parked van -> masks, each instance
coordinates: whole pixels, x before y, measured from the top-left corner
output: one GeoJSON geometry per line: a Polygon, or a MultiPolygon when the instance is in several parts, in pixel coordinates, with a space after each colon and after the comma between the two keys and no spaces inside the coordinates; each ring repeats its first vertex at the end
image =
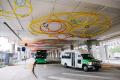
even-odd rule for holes
{"type": "Polygon", "coordinates": [[[65,66],[63,67],[68,67],[81,68],[85,71],[92,70],[90,69],[94,70],[98,70],[97,71],[101,68],[101,62],[93,57],[91,54],[87,53],[82,53],[81,51],[77,50],[64,50],[66,51],[62,51],[61,54],[61,64],[65,66]]]}

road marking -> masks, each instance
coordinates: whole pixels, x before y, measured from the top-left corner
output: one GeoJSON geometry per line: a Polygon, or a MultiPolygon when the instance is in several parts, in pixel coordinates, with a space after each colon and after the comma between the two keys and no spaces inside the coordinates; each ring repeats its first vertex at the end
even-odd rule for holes
{"type": "MultiPolygon", "coordinates": [[[[92,73],[97,74],[109,74],[113,75],[113,73],[103,72],[93,72],[92,73]]],[[[82,71],[73,71],[71,72],[80,73],[78,74],[87,73],[83,71],[82,71]]],[[[88,74],[92,74],[90,73],[92,72],[88,72],[87,72],[88,74]]]]}
{"type": "Polygon", "coordinates": [[[50,79],[59,80],[77,80],[79,79],[75,79],[65,78],[53,76],[49,76],[48,78],[50,79]]]}
{"type": "Polygon", "coordinates": [[[99,76],[93,75],[88,75],[80,74],[68,73],[61,73],[64,75],[77,76],[81,77],[94,78],[99,78],[106,79],[110,79],[112,78],[106,77],[99,76]]]}
{"type": "MultiPolygon", "coordinates": [[[[115,74],[108,72],[94,72],[90,73],[92,72],[87,72],[88,73],[86,74],[91,74],[104,75],[110,75],[108,76],[115,75],[120,75],[116,73],[117,74],[113,73],[115,74]]],[[[82,74],[87,73],[83,71],[82,71],[71,71],[74,72],[77,74],[81,74],[84,73],[82,74]]]]}

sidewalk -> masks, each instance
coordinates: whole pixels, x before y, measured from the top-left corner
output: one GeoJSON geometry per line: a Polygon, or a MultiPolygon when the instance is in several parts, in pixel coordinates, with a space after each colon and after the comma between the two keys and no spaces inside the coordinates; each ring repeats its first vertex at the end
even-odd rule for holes
{"type": "Polygon", "coordinates": [[[103,63],[102,65],[102,69],[113,69],[120,70],[120,64],[113,64],[107,63],[103,63]]]}
{"type": "Polygon", "coordinates": [[[31,70],[32,70],[32,66],[34,62],[34,59],[29,59],[26,61],[26,65],[25,66],[25,61],[20,62],[18,63],[14,66],[7,66],[3,68],[0,68],[0,80],[36,80],[36,79],[33,74],[31,70]]]}

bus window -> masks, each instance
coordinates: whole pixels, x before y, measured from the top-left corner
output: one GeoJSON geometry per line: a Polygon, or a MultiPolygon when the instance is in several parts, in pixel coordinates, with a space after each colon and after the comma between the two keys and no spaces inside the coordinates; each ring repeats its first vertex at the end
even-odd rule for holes
{"type": "Polygon", "coordinates": [[[78,57],[81,57],[81,55],[78,55],[78,57]]]}
{"type": "Polygon", "coordinates": [[[78,60],[78,63],[81,64],[81,60],[78,60]]]}
{"type": "Polygon", "coordinates": [[[62,54],[62,58],[65,58],[70,59],[71,57],[71,53],[66,52],[63,56],[62,54]]]}
{"type": "Polygon", "coordinates": [[[94,57],[90,54],[81,54],[84,60],[85,59],[94,59],[94,57]]]}
{"type": "Polygon", "coordinates": [[[36,58],[36,59],[39,58],[45,59],[47,56],[47,52],[44,50],[40,50],[42,51],[37,51],[36,58]]]}
{"type": "Polygon", "coordinates": [[[47,50],[39,50],[36,52],[36,56],[35,61],[37,63],[46,63],[47,62],[46,57],[47,59],[47,50]]]}

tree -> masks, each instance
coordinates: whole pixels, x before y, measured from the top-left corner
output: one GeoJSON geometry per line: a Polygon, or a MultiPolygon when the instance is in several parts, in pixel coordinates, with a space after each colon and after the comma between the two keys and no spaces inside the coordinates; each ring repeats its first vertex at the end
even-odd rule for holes
{"type": "Polygon", "coordinates": [[[116,46],[116,47],[110,49],[111,53],[120,53],[120,46],[116,46]]]}

